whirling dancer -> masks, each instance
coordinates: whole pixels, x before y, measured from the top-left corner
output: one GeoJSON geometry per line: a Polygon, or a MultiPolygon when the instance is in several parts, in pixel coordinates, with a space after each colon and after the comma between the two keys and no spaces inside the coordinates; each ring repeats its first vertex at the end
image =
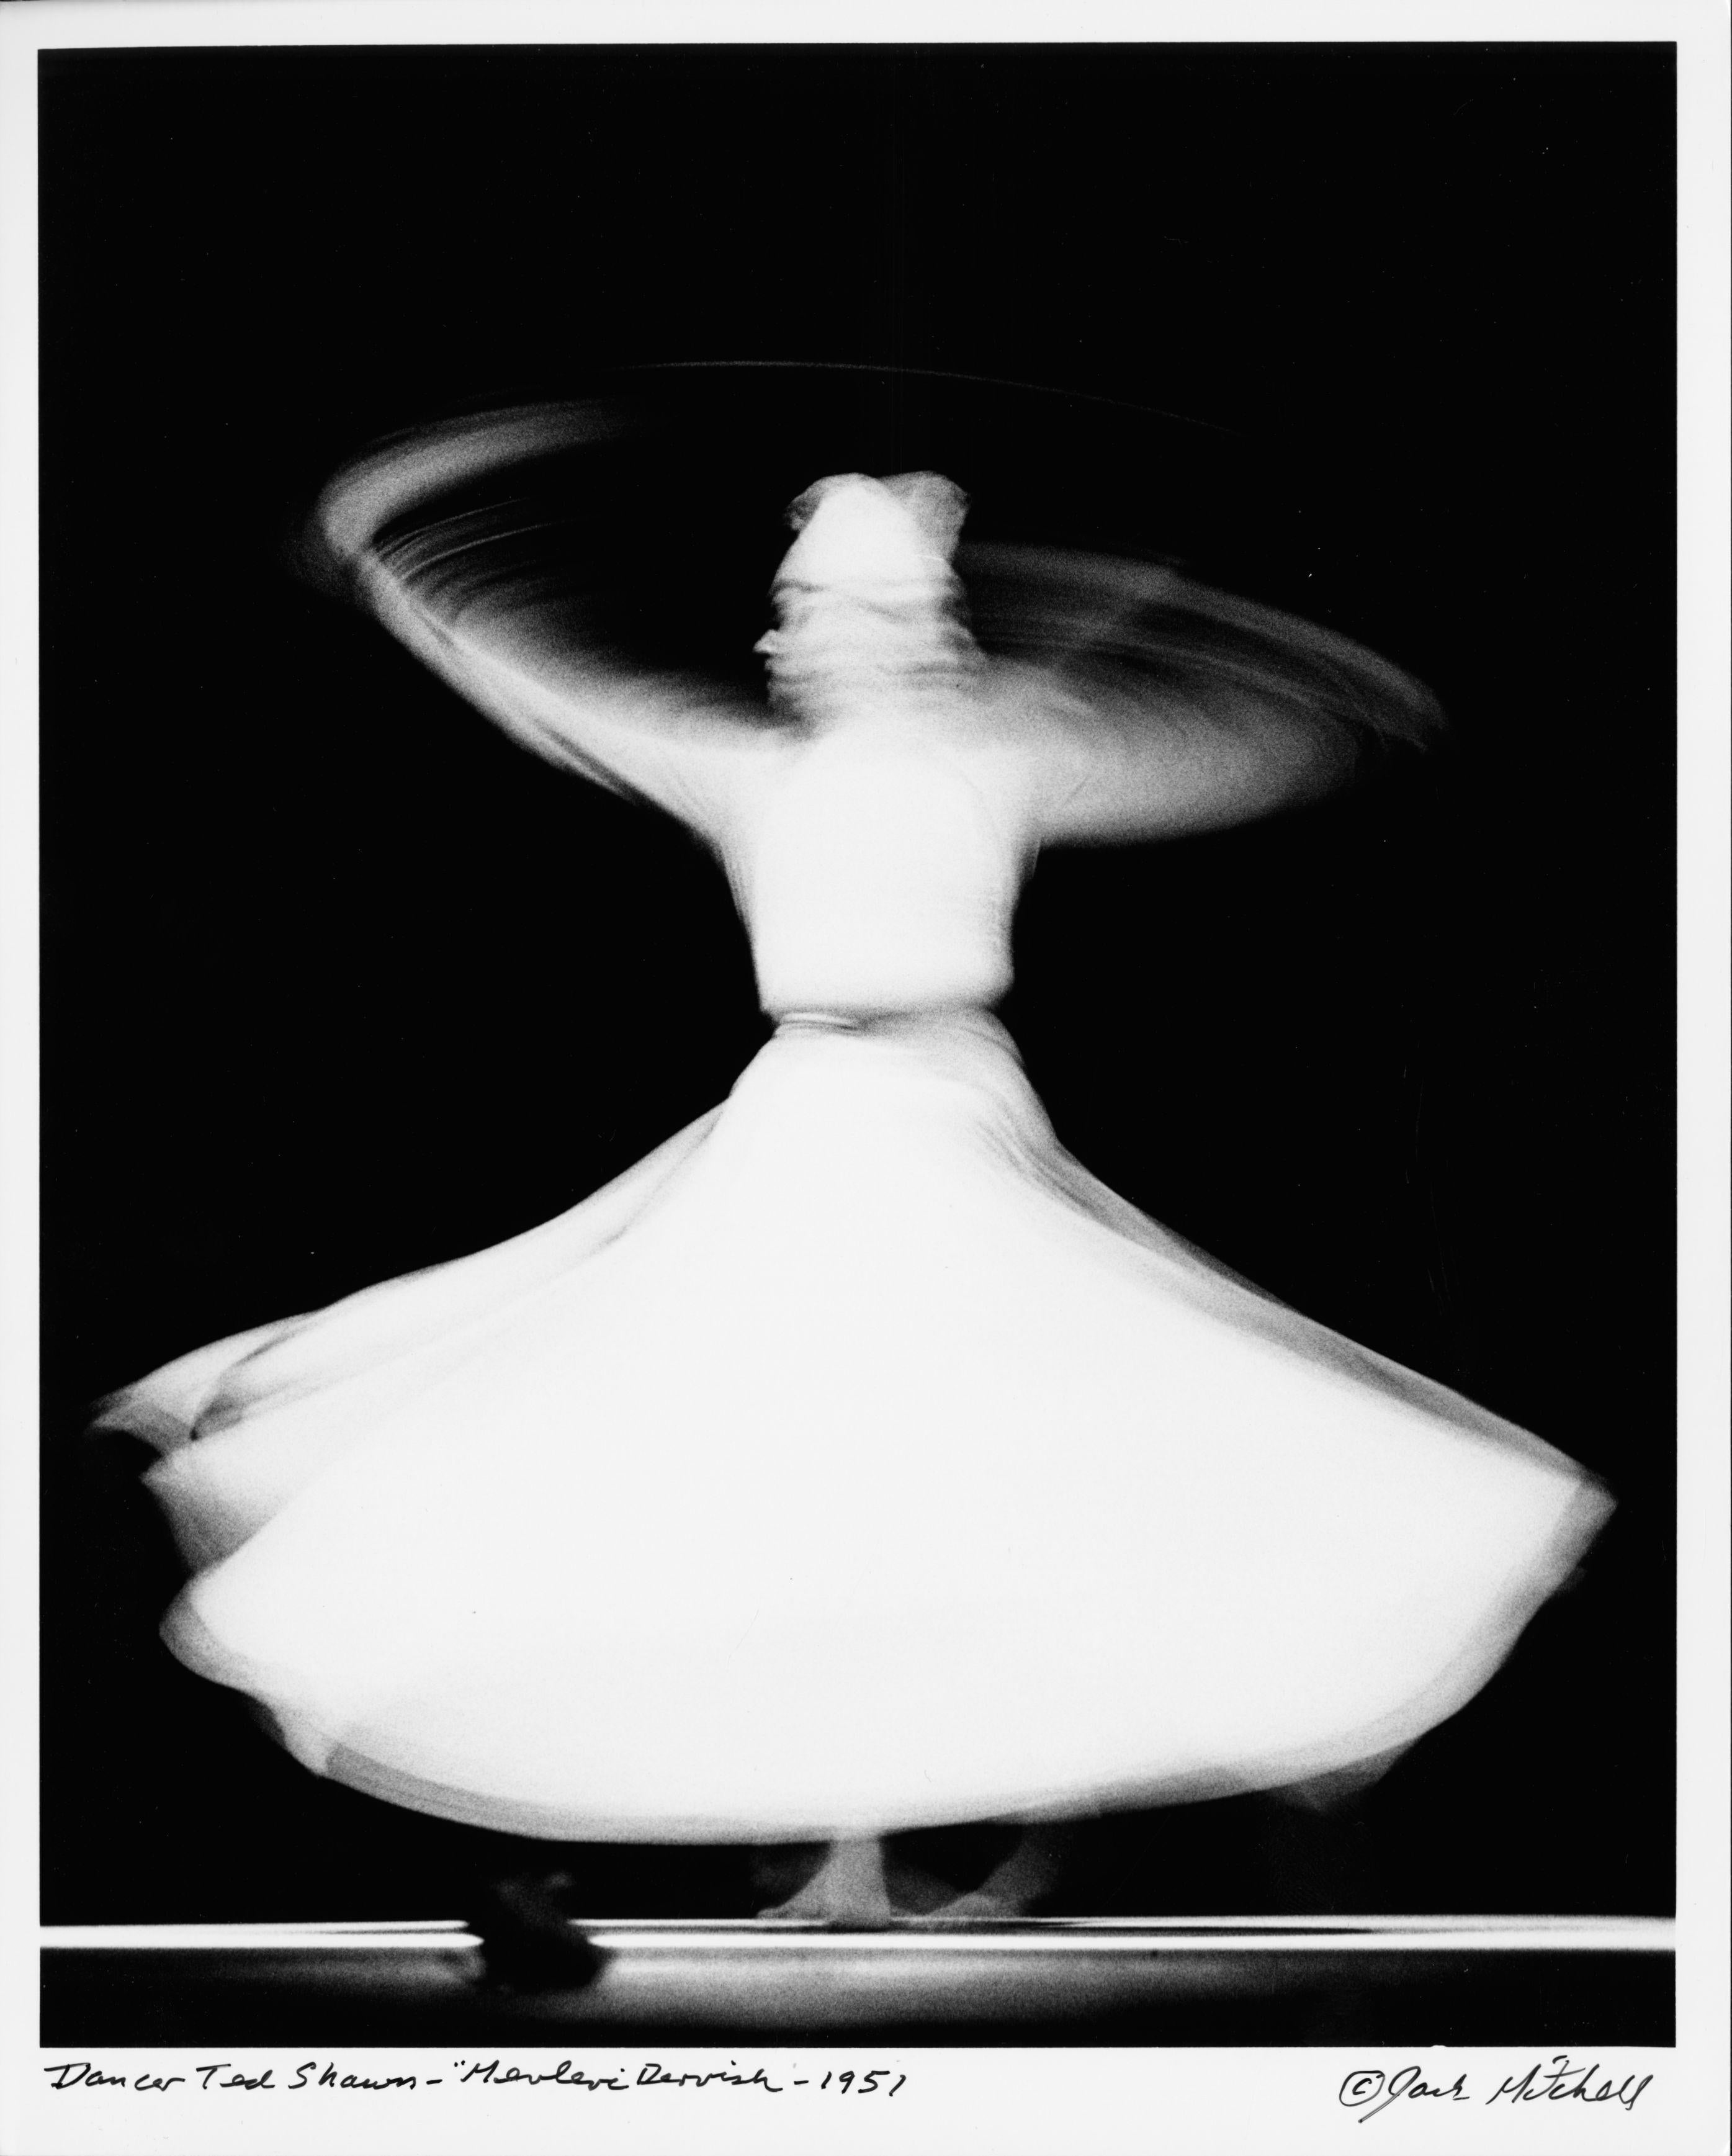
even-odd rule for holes
{"type": "Polygon", "coordinates": [[[197,1573],[165,1624],[186,1664],[259,1700],[306,1766],[402,1805],[523,1835],[589,1841],[827,1842],[832,1856],[789,1912],[869,1922],[889,1915],[879,1837],[959,1821],[1033,1822],[1366,1772],[1462,1707],[1575,1565],[1609,1502],[1584,1471],[1531,1435],[1273,1301],[1138,1213],[1060,1149],[992,1007],[1009,985],[1012,911],[1038,848],[1066,841],[1145,840],[1260,818],[1342,784],[1366,737],[1424,737],[1430,701],[1396,670],[1335,636],[1142,566],[1000,548],[970,564],[976,616],[1004,615],[1031,655],[986,657],[965,627],[953,558],[965,504],[935,475],[826,479],[802,497],[776,587],[768,706],[617,666],[546,622],[527,585],[488,572],[485,523],[441,512],[471,482],[584,437],[586,413],[532,409],[437,429],[383,449],[331,485],[318,528],[357,598],[447,682],[538,753],[680,817],[720,856],[750,935],[761,1002],[778,1029],[722,1105],[563,1217],[503,1245],[187,1356],[108,1402],[102,1417],[161,1448],[150,1479],[197,1573]]]}

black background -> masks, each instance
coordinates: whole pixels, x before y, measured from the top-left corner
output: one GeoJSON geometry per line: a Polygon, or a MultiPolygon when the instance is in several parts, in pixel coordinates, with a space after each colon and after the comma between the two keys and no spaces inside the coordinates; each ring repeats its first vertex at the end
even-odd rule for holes
{"type": "MultiPolygon", "coordinates": [[[[1102,1829],[1079,1906],[1665,1911],[1671,1904],[1672,56],[1670,47],[263,50],[47,55],[41,129],[48,1490],[45,1915],[51,1921],[447,1912],[439,1881],[456,1830],[321,1784],[276,1753],[241,1706],[179,1671],[153,1628],[178,1573],[121,1448],[79,1440],[80,1404],[178,1351],[484,1245],[574,1204],[724,1093],[763,1035],[742,936],[717,870],[652,812],[560,778],[496,736],[377,630],[296,579],[284,551],[310,490],[372,435],[458,406],[520,393],[569,393],[641,363],[791,359],[893,369],[874,390],[871,469],[935,460],[975,492],[979,528],[1099,539],[1188,562],[1364,637],[1432,682],[1453,733],[1422,763],[1391,762],[1350,800],[1278,824],[1156,850],[1048,855],[1018,927],[1018,982],[1005,1012],[1061,1137],[1128,1197],[1303,1308],[1540,1432],[1606,1476],[1624,1502],[1574,1591],[1467,1711],[1426,1740],[1340,1829],[1333,1854],[1242,1804],[1139,1816],[1102,1829]],[[894,369],[989,376],[1062,393],[978,393],[999,415],[978,442],[894,369]]],[[[733,449],[763,497],[740,504],[742,560],[773,560],[782,465],[776,397],[751,398],[733,449]]],[[[717,1903],[691,1856],[617,1854],[596,1887],[623,1907],[717,1903]]],[[[822,413],[823,382],[788,375],[786,413],[822,413]]]]}

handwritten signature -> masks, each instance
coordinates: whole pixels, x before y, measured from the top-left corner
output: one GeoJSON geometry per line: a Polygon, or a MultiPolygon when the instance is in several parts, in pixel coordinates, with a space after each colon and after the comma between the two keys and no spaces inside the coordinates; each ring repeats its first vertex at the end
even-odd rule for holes
{"type": "MultiPolygon", "coordinates": [[[[1565,2054],[1556,2054],[1548,2064],[1537,2061],[1519,2076],[1506,2076],[1483,2102],[1490,2105],[1504,2099],[1511,2103],[1571,2101],[1596,2104],[1615,2102],[1629,2112],[1654,2076],[1627,2075],[1615,2083],[1608,2075],[1594,2082],[1601,2071],[1600,2062],[1577,2067],[1565,2054]]],[[[1453,2082],[1427,2082],[1417,2063],[1387,2074],[1377,2068],[1356,2069],[1344,2079],[1337,2093],[1340,2105],[1360,2112],[1356,2123],[1364,2124],[1399,2101],[1421,2099],[1461,2102],[1475,2101],[1468,2088],[1466,2073],[1458,2074],[1453,2082]]]]}

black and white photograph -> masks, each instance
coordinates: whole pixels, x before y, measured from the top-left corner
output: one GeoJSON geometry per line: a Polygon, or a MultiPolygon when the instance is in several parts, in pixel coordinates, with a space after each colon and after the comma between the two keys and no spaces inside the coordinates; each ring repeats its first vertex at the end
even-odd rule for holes
{"type": "Polygon", "coordinates": [[[260,2124],[272,2088],[423,2052],[423,2078],[598,2082],[583,2121],[668,2059],[746,2103],[882,2109],[884,2146],[914,2148],[922,2062],[1309,2051],[1364,2065],[1281,2144],[1309,2148],[1405,2097],[1463,2098],[1452,2051],[1496,2049],[1509,2113],[1593,2118],[1545,2147],[1637,2146],[1678,2035],[1678,110],[1676,27],[1614,42],[1065,40],[591,41],[575,9],[543,40],[385,40],[42,41],[37,68],[40,957],[39,2056],[95,2107],[106,2061],[272,2061],[245,2145],[346,2147],[377,2123],[260,2124]]]}

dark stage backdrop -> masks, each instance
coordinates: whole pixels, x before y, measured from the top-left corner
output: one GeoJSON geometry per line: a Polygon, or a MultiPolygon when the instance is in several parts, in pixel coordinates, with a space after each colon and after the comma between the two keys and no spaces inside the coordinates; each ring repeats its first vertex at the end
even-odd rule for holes
{"type": "MultiPolygon", "coordinates": [[[[576,1203],[725,1093],[766,1032],[719,872],[679,830],[510,747],[382,633],[297,581],[284,552],[298,506],[367,439],[457,405],[582,390],[611,368],[748,358],[938,370],[1053,390],[957,438],[982,527],[1148,548],[1330,621],[1413,668],[1454,723],[1448,748],[1296,818],[1204,842],[1041,863],[1018,926],[1018,983],[1005,1012],[1063,1139],[1120,1191],[1286,1300],[1468,1393],[1603,1474],[1624,1500],[1586,1579],[1542,1614],[1505,1672],[1418,1747],[1344,1828],[1345,1872],[1240,1804],[1121,1820],[1099,1836],[1081,1902],[1102,1913],[1340,1905],[1368,1909],[1663,1912],[1672,1906],[1672,54],[1669,47],[291,50],[50,54],[42,76],[47,1497],[44,1913],[51,1922],[449,1913],[446,1860],[459,1831],[312,1779],[154,1635],[179,1577],[125,1447],[79,1437],[81,1404],[197,1343],[493,1242],[576,1203]]],[[[791,374],[728,449],[762,495],[740,511],[766,574],[782,493],[783,422],[823,403],[822,382],[791,374]]],[[[692,1856],[620,1856],[591,1898],[694,1913],[727,1897],[692,1856]]],[[[917,382],[873,377],[874,469],[947,455],[917,382]]],[[[723,572],[700,516],[685,561],[693,594],[723,572]]]]}

